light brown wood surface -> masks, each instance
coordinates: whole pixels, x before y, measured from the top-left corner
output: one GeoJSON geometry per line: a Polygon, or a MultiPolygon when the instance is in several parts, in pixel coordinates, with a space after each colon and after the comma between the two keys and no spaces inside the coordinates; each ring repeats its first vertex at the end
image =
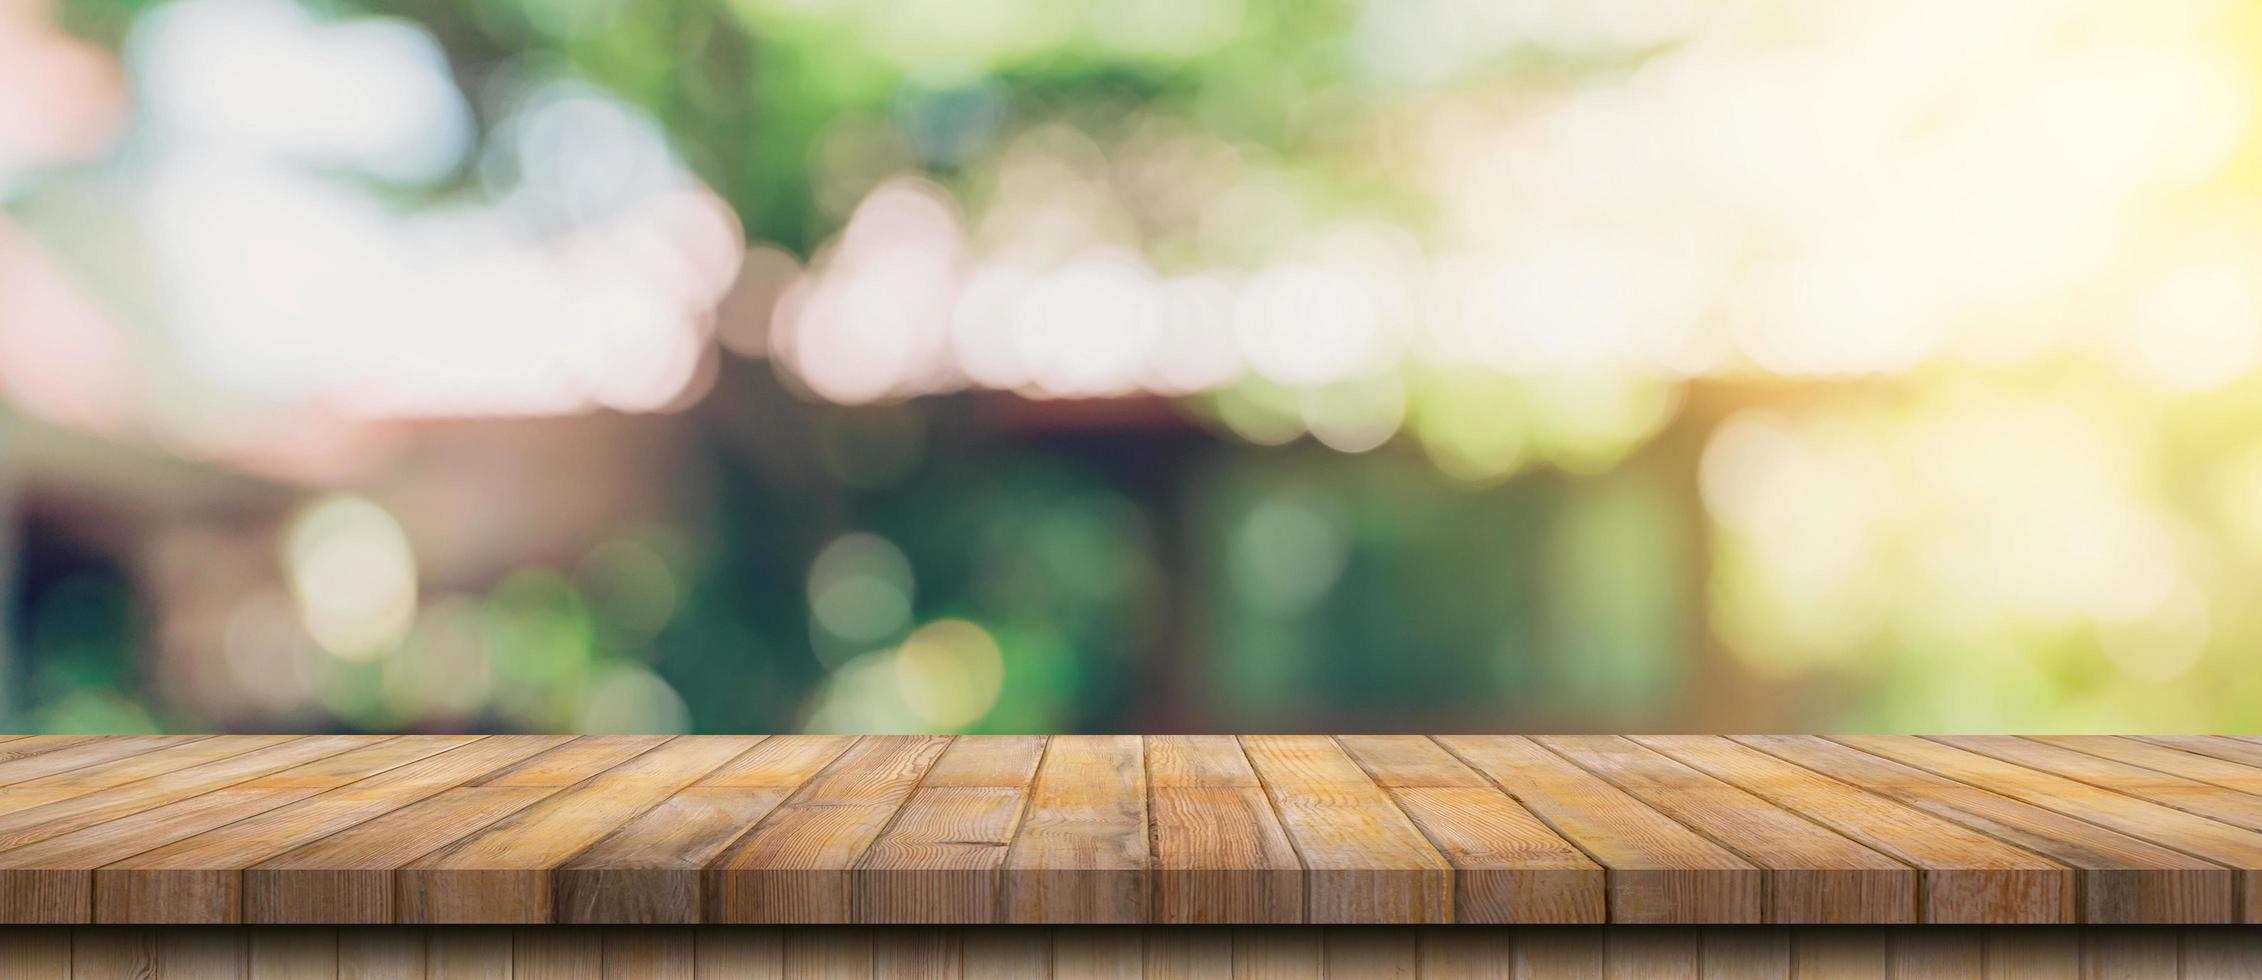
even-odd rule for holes
{"type": "Polygon", "coordinates": [[[1415,735],[1342,736],[1337,740],[1390,795],[1455,869],[1453,921],[1473,923],[1592,923],[1605,921],[1605,870],[1483,777],[1429,739],[1415,735]]]}
{"type": "Polygon", "coordinates": [[[1294,923],[1303,921],[1302,864],[1238,739],[1229,736],[1151,736],[1147,756],[1153,840],[1152,877],[1153,921],[1165,924],[1236,923],[1294,923]]]}
{"type": "Polygon", "coordinates": [[[1759,750],[2078,869],[2080,901],[2076,916],[2082,922],[2143,923],[2221,923],[2235,921],[2234,873],[2219,865],[2043,807],[1812,736],[1742,736],[1736,740],[1759,750]]]}
{"type": "Polygon", "coordinates": [[[1541,743],[1583,768],[1622,787],[1660,813],[1723,845],[1746,861],[1768,871],[1768,921],[1787,923],[1886,923],[1915,921],[1917,873],[1913,867],[1869,848],[1823,826],[1619,736],[1542,737],[1541,743]]]}
{"type": "MultiPolygon", "coordinates": [[[[1408,736],[1110,736],[246,736],[16,737],[0,740],[0,923],[19,925],[747,925],[1430,926],[1446,924],[2196,924],[2262,922],[2262,742],[2220,737],[1408,736]]],[[[1259,928],[1240,966],[1457,961],[1453,946],[1380,945],[1347,958],[1259,928]]],[[[788,945],[756,928],[741,952],[755,962],[810,956],[932,965],[974,948],[942,939],[886,953],[788,945]]],[[[607,957],[665,973],[699,959],[690,933],[603,939],[607,957]]],[[[1971,950],[1938,944],[1879,951],[1855,942],[1819,965],[1956,962],[1971,950]]],[[[480,970],[510,955],[507,933],[453,933],[439,956],[480,970]]],[[[1202,971],[1219,947],[1176,940],[1142,954],[1146,969],[1202,971]]],[[[1674,942],[1619,938],[1609,954],[1631,964],[1675,961],[1674,942]]],[[[993,937],[981,954],[1032,961],[1030,950],[993,937]]],[[[184,961],[221,955],[207,944],[150,953],[184,961]]],[[[1122,943],[1097,940],[1068,956],[1080,964],[1122,943]]],[[[2157,959],[2158,942],[2110,961],[2157,959]]],[[[272,954],[293,963],[318,942],[272,954]]],[[[531,962],[575,959],[547,946],[531,962]]]]}
{"type": "Polygon", "coordinates": [[[1019,923],[1136,923],[1148,920],[1150,849],[1144,743],[1139,736],[1055,736],[1049,741],[1018,828],[1008,847],[1001,878],[1002,920],[1019,923]]]}
{"type": "Polygon", "coordinates": [[[1625,790],[1522,736],[1443,736],[1436,740],[1610,870],[1608,911],[1609,921],[1639,923],[1750,923],[1766,921],[1765,872],[1697,832],[1653,810],[1625,790]]]}
{"type": "Polygon", "coordinates": [[[1305,921],[1317,923],[1426,923],[1452,921],[1452,868],[1383,789],[1328,736],[1259,736],[1243,739],[1249,756],[1305,866],[1305,921]]]}
{"type": "Polygon", "coordinates": [[[1635,741],[1923,871],[1920,920],[1949,924],[1994,923],[2040,924],[2075,921],[2075,873],[2066,866],[1892,800],[1728,740],[1697,736],[1636,736],[1635,741]]]}

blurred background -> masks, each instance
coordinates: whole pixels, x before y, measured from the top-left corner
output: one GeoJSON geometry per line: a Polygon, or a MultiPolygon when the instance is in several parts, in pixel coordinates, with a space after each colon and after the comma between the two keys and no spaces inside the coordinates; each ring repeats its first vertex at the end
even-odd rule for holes
{"type": "Polygon", "coordinates": [[[2262,3],[2113,0],[0,0],[0,727],[24,731],[2255,730],[2262,701],[2262,3]]]}

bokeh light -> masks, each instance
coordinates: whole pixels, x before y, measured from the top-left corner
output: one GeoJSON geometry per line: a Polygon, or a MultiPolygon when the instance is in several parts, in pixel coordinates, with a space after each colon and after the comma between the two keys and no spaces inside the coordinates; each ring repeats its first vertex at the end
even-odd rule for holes
{"type": "Polygon", "coordinates": [[[2242,668],[2262,629],[2245,586],[2262,568],[2262,13],[2245,0],[1864,0],[1802,5],[1645,0],[1288,3],[1283,0],[737,0],[716,4],[34,0],[0,6],[0,713],[19,728],[946,731],[1288,728],[1995,730],[2251,727],[2262,720],[2262,676],[2242,668]]]}
{"type": "Polygon", "coordinates": [[[413,622],[418,596],[415,560],[404,531],[393,517],[374,503],[354,497],[331,497],[313,503],[293,520],[282,547],[290,581],[307,633],[326,650],[348,660],[367,660],[399,640],[413,622]]]}

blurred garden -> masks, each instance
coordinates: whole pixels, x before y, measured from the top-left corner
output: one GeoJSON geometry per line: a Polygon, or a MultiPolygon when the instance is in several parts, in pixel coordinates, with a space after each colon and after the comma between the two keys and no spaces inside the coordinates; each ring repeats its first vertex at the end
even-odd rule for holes
{"type": "Polygon", "coordinates": [[[2246,0],[1717,0],[0,0],[0,729],[30,731],[2213,731],[2262,722],[2262,5],[2246,0]]]}

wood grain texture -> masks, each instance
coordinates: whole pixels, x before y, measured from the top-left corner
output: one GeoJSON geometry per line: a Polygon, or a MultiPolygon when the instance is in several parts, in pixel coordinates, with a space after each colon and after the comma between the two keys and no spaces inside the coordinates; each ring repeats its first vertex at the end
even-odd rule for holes
{"type": "Polygon", "coordinates": [[[950,743],[950,738],[920,736],[864,736],[708,865],[704,880],[707,921],[747,923],[845,923],[853,920],[852,875],[857,863],[950,743]]]}
{"type": "Polygon", "coordinates": [[[2075,921],[2075,878],[2071,868],[1967,828],[1717,736],[1636,736],[1633,740],[1923,871],[1921,920],[1940,923],[2054,923],[2075,921]]]}
{"type": "Polygon", "coordinates": [[[338,980],[422,980],[426,974],[425,930],[415,927],[381,927],[345,926],[338,929],[338,980]]]}
{"type": "Polygon", "coordinates": [[[553,787],[458,787],[252,866],[243,873],[245,921],[256,923],[333,922],[343,924],[381,924],[395,921],[396,868],[472,834],[557,792],[553,787]]]}
{"type": "Polygon", "coordinates": [[[2130,736],[2131,740],[2140,741],[2255,767],[2262,767],[2262,745],[2249,740],[2216,735],[2169,735],[2165,736],[2130,736]]]}
{"type": "MultiPolygon", "coordinates": [[[[2219,737],[1403,736],[1119,736],[139,736],[0,739],[0,825],[0,923],[380,926],[388,923],[607,927],[703,925],[1394,926],[1509,924],[2204,924],[2262,920],[2262,741],[2219,737]]],[[[760,975],[807,959],[922,975],[964,975],[973,955],[1032,972],[1028,944],[935,939],[789,948],[777,931],[752,929],[713,955],[760,975]]],[[[1971,950],[1930,940],[1872,956],[1784,946],[1785,963],[1859,974],[1874,959],[1904,973],[1960,962],[1971,950]]],[[[430,941],[387,961],[352,931],[320,930],[341,974],[433,973],[430,941]]],[[[1341,970],[1396,972],[1407,962],[1460,962],[1466,950],[1415,928],[1411,957],[1399,946],[1321,957],[1341,970]]],[[[653,949],[629,932],[616,959],[661,973],[703,970],[695,932],[653,949]]],[[[1220,966],[1216,942],[1141,946],[1144,969],[1194,974],[1220,966]]],[[[1570,973],[1609,971],[1608,943],[1549,945],[1570,973]]],[[[1620,960],[1680,969],[1669,948],[1617,943],[1620,960]]],[[[469,932],[450,959],[477,973],[495,961],[469,932]]],[[[2162,932],[2148,945],[2117,949],[2098,963],[2157,963],[2162,932]]],[[[173,958],[225,958],[208,933],[173,958]]],[[[1047,940],[1044,971],[1061,973],[1060,945],[1047,940]]],[[[1070,970],[1110,968],[1078,953],[1070,970]]],[[[260,957],[241,944],[245,976],[260,957]]],[[[1746,944],[1767,933],[1717,933],[1746,944]]]]}
{"type": "Polygon", "coordinates": [[[2227,760],[2202,752],[2191,751],[2176,744],[2121,736],[2076,735],[2072,736],[2028,736],[2036,741],[2242,792],[2262,793],[2262,767],[2227,760]]]}
{"type": "Polygon", "coordinates": [[[517,927],[512,930],[512,956],[514,980],[601,980],[606,966],[604,933],[597,927],[517,927]]]}
{"type": "Polygon", "coordinates": [[[689,928],[676,926],[616,927],[602,929],[602,948],[603,976],[608,980],[695,980],[696,945],[694,935],[689,928]]]}
{"type": "Polygon", "coordinates": [[[1378,785],[1383,787],[1455,869],[1453,921],[1469,923],[1599,923],[1606,919],[1606,889],[1603,869],[1514,800],[1429,739],[1418,736],[1344,736],[1337,739],[1378,785]]]}
{"type": "Polygon", "coordinates": [[[1610,871],[1609,916],[1614,923],[1753,923],[1765,919],[1764,871],[1682,825],[1662,815],[1620,789],[1521,736],[1440,736],[1437,740],[1610,871]]]}
{"type": "MultiPolygon", "coordinates": [[[[229,930],[241,934],[247,956],[248,976],[254,980],[295,980],[336,977],[339,969],[338,930],[333,926],[280,926],[253,930],[229,930]]],[[[198,934],[202,930],[167,930],[166,936],[198,934]]]]}
{"type": "Polygon", "coordinates": [[[1303,867],[1239,741],[1231,736],[1157,736],[1147,739],[1152,829],[1152,896],[1154,921],[1161,924],[1303,922],[1303,867]]]}
{"type": "Polygon", "coordinates": [[[1428,923],[1452,920],[1453,868],[1384,792],[1334,740],[1325,736],[1255,736],[1242,742],[1305,866],[1306,921],[1316,923],[1428,923]]]}
{"type": "Polygon", "coordinates": [[[504,819],[490,827],[401,868],[395,877],[398,921],[421,923],[552,922],[551,870],[679,790],[753,747],[760,736],[673,739],[504,819]]]}
{"type": "Polygon", "coordinates": [[[0,743],[0,761],[10,761],[57,750],[78,744],[100,740],[103,736],[87,735],[9,735],[5,743],[0,743]]]}
{"type": "Polygon", "coordinates": [[[0,786],[11,786],[31,780],[127,758],[137,755],[202,740],[203,736],[119,736],[71,743],[51,750],[0,760],[0,786]]]}
{"type": "Polygon", "coordinates": [[[0,976],[30,980],[66,980],[72,973],[72,951],[70,930],[63,927],[22,926],[0,930],[0,976]]]}
{"type": "Polygon", "coordinates": [[[1959,980],[1982,975],[1985,964],[1985,934],[1978,929],[1962,928],[1958,929],[1907,929],[1894,931],[1892,939],[1892,969],[1895,980],[1959,980]]]}
{"type": "Polygon", "coordinates": [[[708,926],[694,930],[694,974],[697,980],[776,980],[784,975],[783,934],[779,928],[742,926],[708,926]]]}
{"type": "MultiPolygon", "coordinates": [[[[293,766],[253,774],[252,778],[111,820],[89,825],[66,824],[77,828],[0,852],[0,896],[10,904],[28,903],[22,912],[32,922],[86,922],[92,918],[93,869],[154,848],[273,809],[440,752],[454,742],[392,739],[350,739],[338,745],[316,746],[313,759],[293,766]],[[342,745],[359,747],[333,751],[342,745]]],[[[171,921],[162,916],[149,921],[171,921]]]]}
{"type": "MultiPolygon", "coordinates": [[[[19,847],[241,783],[263,775],[361,747],[373,746],[386,740],[382,737],[356,736],[315,736],[271,739],[244,752],[151,773],[85,793],[41,803],[0,816],[0,850],[19,847]]],[[[195,748],[218,739],[182,747],[195,748]]],[[[43,781],[36,780],[21,786],[29,787],[43,781]]]]}
{"type": "Polygon", "coordinates": [[[223,736],[207,738],[28,780],[0,788],[0,814],[7,814],[169,774],[293,740],[288,736],[223,736]]]}
{"type": "MultiPolygon", "coordinates": [[[[1940,742],[2025,767],[2041,771],[2251,830],[2262,826],[2262,797],[2164,771],[2157,766],[2147,767],[2041,740],[2007,736],[1941,737],[1940,742]]],[[[2092,746],[2110,751],[2110,746],[2092,746]]]]}
{"type": "Polygon", "coordinates": [[[1022,923],[1140,923],[1149,920],[1150,841],[1144,743],[1140,736],[1056,736],[1049,741],[1017,834],[1010,845],[1001,876],[1001,901],[1005,920],[1022,923]]]}
{"type": "Polygon", "coordinates": [[[112,863],[96,872],[96,922],[124,922],[224,923],[242,920],[242,869],[441,792],[466,780],[505,767],[565,741],[562,737],[498,736],[489,738],[431,739],[424,744],[447,747],[429,756],[321,794],[112,863]]]}
{"type": "Polygon", "coordinates": [[[702,870],[707,863],[844,751],[853,739],[840,736],[782,736],[769,738],[697,782],[681,790],[562,864],[554,875],[558,921],[600,923],[698,923],[704,903],[702,870]]]}
{"type": "Polygon", "coordinates": [[[1805,768],[1905,804],[2078,869],[2081,921],[2113,923],[2197,923],[2234,921],[2233,874],[2224,867],[2039,806],[1813,736],[1737,736],[1735,740],[1805,768]]]}
{"type": "Polygon", "coordinates": [[[985,923],[1001,921],[1000,876],[1029,799],[1046,740],[1020,736],[965,736],[954,741],[896,817],[861,859],[853,880],[857,921],[872,923],[985,923]]]}
{"type": "MultiPolygon", "coordinates": [[[[2134,794],[2115,791],[2007,761],[1942,741],[1861,736],[1840,740],[1851,747],[2011,797],[2137,837],[2237,871],[2237,914],[2245,921],[2262,921],[2262,859],[2262,833],[2155,803],[2134,794]]],[[[2010,751],[1989,740],[1958,740],[1973,747],[1996,746],[1996,751],[2010,751]]],[[[2030,742],[2018,743],[2037,750],[2062,751],[2030,742]]],[[[2116,765],[2095,759],[2100,766],[2116,765]]]]}
{"type": "Polygon", "coordinates": [[[1540,743],[1768,872],[1768,920],[1783,923],[1897,923],[1915,920],[1916,873],[1913,868],[1744,791],[1619,736],[1541,737],[1540,743]]]}

